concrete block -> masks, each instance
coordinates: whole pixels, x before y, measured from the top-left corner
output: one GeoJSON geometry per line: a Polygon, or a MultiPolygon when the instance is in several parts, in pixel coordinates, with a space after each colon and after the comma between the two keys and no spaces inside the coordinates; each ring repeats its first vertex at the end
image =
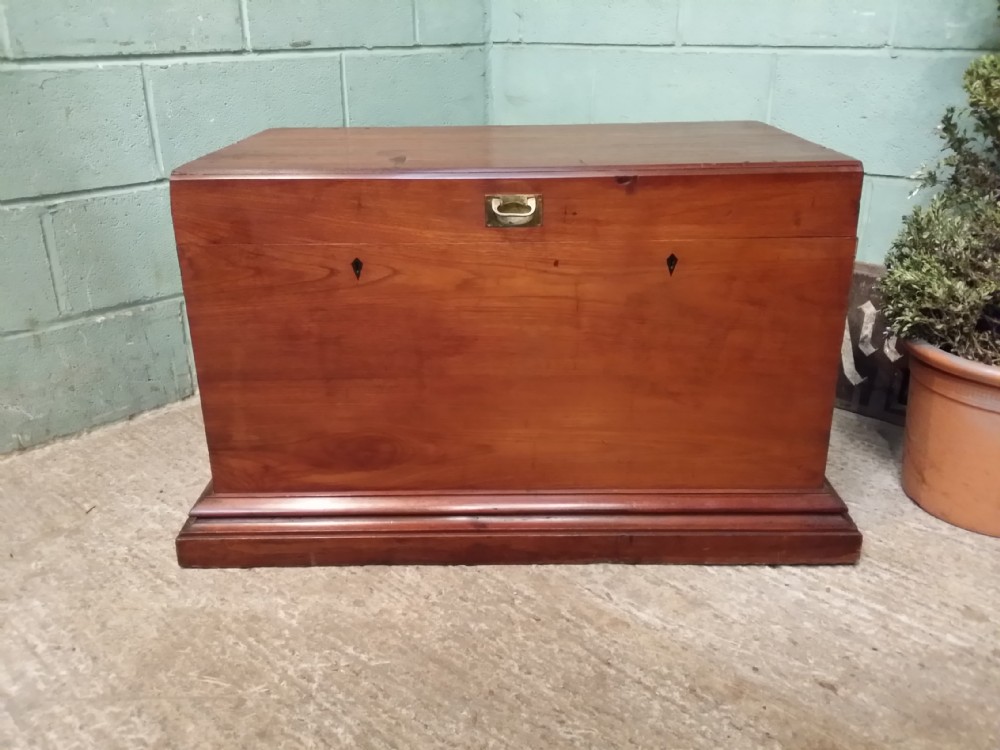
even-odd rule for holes
{"type": "Polygon", "coordinates": [[[365,0],[364,4],[353,0],[297,0],[293,3],[283,0],[247,0],[251,44],[256,49],[368,47],[413,45],[415,41],[412,0],[365,0]]]}
{"type": "Polygon", "coordinates": [[[242,49],[242,35],[238,0],[171,0],[167,2],[138,2],[131,0],[28,0],[5,4],[12,53],[15,58],[148,54],[229,50],[242,49]]]}
{"type": "Polygon", "coordinates": [[[930,190],[922,190],[913,197],[910,196],[920,183],[913,180],[866,176],[864,184],[862,204],[865,207],[859,232],[858,260],[871,263],[882,263],[901,227],[903,218],[910,213],[916,206],[925,204],[931,195],[930,190]]]}
{"type": "Polygon", "coordinates": [[[908,177],[924,164],[938,159],[941,145],[935,129],[947,105],[963,103],[962,74],[973,56],[956,53],[943,54],[903,53],[896,55],[794,54],[779,55],[773,94],[772,122],[799,135],[862,160],[868,173],[908,177]]]}
{"type": "Polygon", "coordinates": [[[35,329],[41,324],[58,316],[59,312],[42,233],[41,218],[38,208],[25,209],[0,209],[0,332],[35,329]]]}
{"type": "Polygon", "coordinates": [[[512,46],[498,45],[491,48],[491,68],[490,123],[495,124],[551,124],[592,122],[593,56],[600,54],[597,50],[558,48],[539,46],[512,46]]]}
{"type": "Polygon", "coordinates": [[[438,45],[472,43],[481,43],[486,40],[487,13],[486,0],[416,0],[417,32],[417,43],[428,45],[438,45]]]}
{"type": "Polygon", "coordinates": [[[770,55],[734,53],[678,53],[669,48],[665,50],[605,50],[594,56],[593,117],[595,122],[634,121],[762,120],[766,118],[772,63],[770,55]]]}
{"type": "Polygon", "coordinates": [[[367,53],[346,53],[345,58],[349,119],[351,126],[436,125],[484,124],[486,115],[485,74],[485,56],[483,50],[458,48],[442,52],[430,51],[367,53]]]}
{"type": "Polygon", "coordinates": [[[682,43],[705,45],[872,47],[886,45],[889,39],[895,4],[882,0],[755,0],[751,2],[734,2],[730,0],[681,0],[679,35],[682,43]]]}
{"type": "Polygon", "coordinates": [[[502,124],[588,122],[635,122],[669,120],[765,119],[772,61],[769,55],[750,53],[692,53],[670,48],[659,50],[524,47],[504,46],[494,48],[492,109],[495,121],[502,124]],[[726,91],[725,97],[710,94],[717,91],[726,91]]]}
{"type": "Polygon", "coordinates": [[[179,301],[167,301],[62,324],[34,333],[0,337],[0,453],[12,451],[123,418],[182,398],[192,393],[192,381],[189,369],[179,301]]]}
{"type": "Polygon", "coordinates": [[[111,307],[130,302],[146,301],[181,292],[180,279],[169,209],[168,191],[165,185],[122,194],[64,202],[52,209],[53,247],[62,276],[69,308],[74,313],[111,307]]]}
{"type": "Polygon", "coordinates": [[[116,66],[102,69],[0,71],[0,200],[146,181],[159,176],[146,115],[141,72],[137,67],[116,66]]]}
{"type": "Polygon", "coordinates": [[[1000,48],[1000,25],[996,0],[913,0],[906,0],[900,3],[893,44],[898,47],[996,49],[1000,48]]]}
{"type": "Polygon", "coordinates": [[[262,59],[189,63],[150,67],[148,71],[163,159],[167,170],[267,128],[287,126],[339,126],[343,124],[339,56],[316,55],[305,59],[262,59]]]}
{"type": "Polygon", "coordinates": [[[554,2],[550,0],[494,0],[491,13],[491,37],[494,42],[536,42],[590,44],[652,45],[673,43],[676,37],[676,25],[679,0],[577,0],[573,2],[554,2]]]}

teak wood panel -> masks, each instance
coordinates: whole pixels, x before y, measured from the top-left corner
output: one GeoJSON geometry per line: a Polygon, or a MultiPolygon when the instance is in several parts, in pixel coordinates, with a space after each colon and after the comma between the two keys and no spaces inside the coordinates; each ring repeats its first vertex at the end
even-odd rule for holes
{"type": "Polygon", "coordinates": [[[515,175],[521,176],[651,174],[778,172],[821,166],[827,170],[861,170],[856,160],[761,122],[694,122],[541,126],[466,126],[403,128],[284,128],[265,131],[176,169],[174,179],[209,179],[219,177],[362,177],[367,176],[439,179],[515,175]]]}
{"type": "Polygon", "coordinates": [[[510,230],[498,230],[492,243],[386,244],[180,245],[180,253],[216,492],[281,492],[338,490],[708,488],[819,488],[823,479],[842,315],[852,266],[853,238],[668,241],[643,240],[636,232],[617,242],[523,242],[510,230]],[[355,256],[365,263],[359,280],[350,267],[355,256]],[[665,264],[670,253],[679,259],[673,276],[665,264]]]}
{"type": "Polygon", "coordinates": [[[785,237],[855,237],[862,173],[816,171],[785,174],[698,175],[576,179],[446,180],[237,180],[176,181],[170,185],[177,244],[362,244],[475,242],[485,244],[542,244],[552,242],[597,243],[640,243],[653,239],[785,237]],[[544,213],[541,227],[496,229],[485,227],[484,195],[510,193],[542,194],[544,213]]]}

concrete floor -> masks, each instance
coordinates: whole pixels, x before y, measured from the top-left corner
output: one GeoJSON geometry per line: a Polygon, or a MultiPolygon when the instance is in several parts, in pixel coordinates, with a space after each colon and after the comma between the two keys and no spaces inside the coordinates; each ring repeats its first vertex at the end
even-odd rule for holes
{"type": "Polygon", "coordinates": [[[920,512],[897,489],[896,429],[841,412],[836,419],[829,473],[867,537],[863,560],[857,568],[542,567],[301,569],[238,571],[183,571],[174,564],[173,537],[208,476],[198,403],[190,401],[69,441],[0,460],[0,507],[3,529],[0,629],[0,748],[274,748],[317,747],[426,748],[725,748],[997,750],[1000,746],[1000,541],[956,530],[920,512]]]}

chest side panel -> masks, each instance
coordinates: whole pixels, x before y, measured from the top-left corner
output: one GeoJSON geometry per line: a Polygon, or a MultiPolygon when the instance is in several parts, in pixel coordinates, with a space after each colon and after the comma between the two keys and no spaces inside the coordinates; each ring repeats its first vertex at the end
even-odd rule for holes
{"type": "MultiPolygon", "coordinates": [[[[637,209],[621,206],[639,193],[608,180],[547,180],[525,185],[450,182],[446,191],[467,190],[479,211],[460,211],[437,232],[403,231],[413,219],[388,214],[366,234],[333,207],[322,225],[345,230],[319,241],[316,207],[303,212],[315,224],[281,242],[259,220],[251,201],[230,200],[232,241],[224,244],[214,202],[198,223],[191,200],[208,189],[174,191],[181,262],[216,490],[273,492],[345,490],[779,488],[817,487],[822,483],[842,319],[853,259],[856,194],[832,198],[852,236],[789,238],[795,227],[818,226],[816,195],[776,237],[735,237],[744,229],[739,206],[717,208],[718,222],[690,218],[705,201],[679,185],[668,188],[693,210],[686,223],[656,219],[637,225],[615,219],[637,209]],[[482,192],[514,192],[511,187],[544,194],[546,213],[542,229],[483,228],[482,192]],[[570,195],[594,211],[575,223],[570,195]]],[[[291,201],[278,189],[263,201],[292,221],[291,201]]]]}

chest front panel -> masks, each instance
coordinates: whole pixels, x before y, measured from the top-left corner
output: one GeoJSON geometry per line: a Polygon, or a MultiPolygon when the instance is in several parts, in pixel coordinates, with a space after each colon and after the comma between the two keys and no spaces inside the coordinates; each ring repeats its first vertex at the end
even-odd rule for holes
{"type": "Polygon", "coordinates": [[[510,180],[212,180],[173,184],[174,215],[216,492],[321,492],[325,491],[814,488],[822,483],[844,305],[852,267],[858,174],[803,174],[510,180]],[[486,227],[483,202],[493,194],[539,194],[544,202],[541,227],[486,227]]]}

